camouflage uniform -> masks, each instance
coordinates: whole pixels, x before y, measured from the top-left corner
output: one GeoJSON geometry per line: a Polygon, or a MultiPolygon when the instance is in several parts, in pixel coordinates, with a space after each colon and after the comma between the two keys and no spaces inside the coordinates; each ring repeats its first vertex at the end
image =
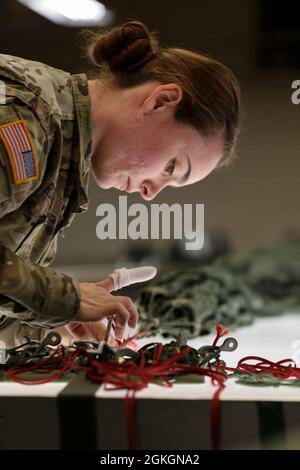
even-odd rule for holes
{"type": "Polygon", "coordinates": [[[10,346],[24,335],[39,338],[47,328],[54,328],[65,324],[73,319],[80,306],[79,287],[77,281],[48,267],[55,255],[58,234],[65,227],[70,225],[75,215],[86,210],[88,203],[87,193],[91,147],[91,113],[86,74],[73,75],[37,62],[0,54],[0,83],[5,86],[5,100],[0,106],[0,311],[1,316],[0,337],[10,346]],[[31,177],[16,177],[16,162],[5,139],[5,130],[14,130],[18,122],[31,141],[30,158],[34,159],[34,167],[31,177]]]}

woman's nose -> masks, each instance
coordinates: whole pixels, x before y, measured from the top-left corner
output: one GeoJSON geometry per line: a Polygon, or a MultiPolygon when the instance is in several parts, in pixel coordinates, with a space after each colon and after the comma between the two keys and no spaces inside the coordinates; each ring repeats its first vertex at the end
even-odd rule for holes
{"type": "Polygon", "coordinates": [[[141,185],[140,188],[140,193],[143,198],[148,201],[153,199],[166,185],[166,183],[157,183],[155,184],[149,180],[144,180],[141,185]]]}

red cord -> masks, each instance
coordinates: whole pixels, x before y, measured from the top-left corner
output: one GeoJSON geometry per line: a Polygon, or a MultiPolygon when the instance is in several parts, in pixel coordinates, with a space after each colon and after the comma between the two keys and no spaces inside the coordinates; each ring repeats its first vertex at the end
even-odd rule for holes
{"type": "MultiPolygon", "coordinates": [[[[10,367],[7,372],[8,378],[22,384],[41,384],[50,382],[58,379],[71,370],[75,371],[85,371],[88,379],[96,383],[102,383],[105,390],[125,389],[128,391],[125,400],[125,406],[128,430],[128,447],[133,450],[134,408],[135,392],[143,389],[151,383],[166,387],[171,387],[173,377],[189,374],[196,374],[209,377],[214,385],[218,387],[212,399],[211,418],[212,443],[214,450],[220,447],[220,395],[225,386],[225,382],[227,377],[226,372],[221,370],[221,363],[216,361],[216,370],[209,365],[207,369],[178,362],[189,353],[190,348],[186,346],[177,353],[165,359],[161,359],[164,344],[158,343],[151,343],[139,349],[140,361],[138,365],[132,360],[127,360],[121,364],[111,361],[101,361],[94,359],[84,348],[76,348],[67,359],[65,355],[65,350],[63,346],[59,346],[49,357],[30,367],[10,367]],[[30,379],[21,376],[26,372],[33,372],[40,375],[48,374],[45,378],[34,377],[30,379]],[[152,363],[147,365],[145,351],[154,347],[152,363]],[[84,356],[88,358],[88,366],[78,365],[78,356],[84,356]]],[[[266,367],[266,360],[254,357],[245,358],[238,363],[239,370],[247,370],[266,367]],[[252,366],[246,363],[246,359],[259,359],[259,363],[252,366]]],[[[215,338],[212,346],[216,348],[218,340],[230,331],[217,324],[215,338]]],[[[144,331],[137,334],[120,344],[120,348],[132,341],[148,332],[144,331]]],[[[286,360],[276,363],[277,373],[284,373],[286,360]]],[[[270,361],[268,365],[270,371],[270,361]]]]}
{"type": "Polygon", "coordinates": [[[127,429],[128,447],[129,451],[134,449],[134,438],[133,434],[134,428],[134,412],[135,398],[135,394],[134,390],[130,395],[130,392],[128,391],[125,398],[125,410],[127,421],[127,429]]]}
{"type": "Polygon", "coordinates": [[[120,344],[118,345],[119,349],[122,349],[126,347],[132,347],[132,349],[136,350],[136,348],[132,346],[138,346],[135,342],[136,339],[141,338],[148,334],[149,332],[149,330],[145,329],[140,332],[139,332],[123,341],[117,340],[116,341],[120,344]]]}
{"type": "Polygon", "coordinates": [[[229,329],[222,326],[223,325],[218,324],[217,326],[216,324],[216,336],[213,342],[212,347],[214,347],[216,346],[219,339],[224,336],[230,333],[230,331],[229,329]]]}
{"type": "Polygon", "coordinates": [[[75,350],[67,360],[64,356],[64,347],[60,345],[48,358],[42,360],[38,363],[32,366],[26,367],[11,367],[7,370],[7,374],[8,378],[22,384],[41,384],[48,383],[54,380],[58,379],[72,368],[76,359],[80,353],[79,349],[75,350]],[[35,378],[27,379],[20,377],[20,373],[21,374],[29,372],[33,372],[39,374],[47,374],[52,372],[56,370],[57,372],[49,377],[39,378],[35,378]],[[46,367],[50,365],[53,364],[53,366],[49,368],[50,367],[46,367]]]}
{"type": "Polygon", "coordinates": [[[285,359],[275,362],[269,360],[258,356],[246,356],[240,360],[235,368],[226,367],[226,370],[236,372],[246,373],[250,373],[258,375],[268,373],[275,377],[283,380],[286,379],[293,378],[300,379],[300,368],[297,368],[293,360],[289,358],[285,359]]]}

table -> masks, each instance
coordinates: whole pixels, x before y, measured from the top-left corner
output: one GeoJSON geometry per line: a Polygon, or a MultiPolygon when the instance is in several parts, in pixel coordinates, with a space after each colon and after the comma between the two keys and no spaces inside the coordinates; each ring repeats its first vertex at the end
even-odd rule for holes
{"type": "MultiPolygon", "coordinates": [[[[89,449],[110,450],[127,448],[127,425],[124,403],[125,391],[105,391],[97,385],[91,384],[80,377],[76,377],[69,382],[62,381],[41,385],[23,385],[10,382],[0,382],[0,449],[89,449]]],[[[263,449],[273,447],[293,449],[300,449],[300,388],[293,386],[262,387],[237,384],[229,379],[221,396],[221,449],[263,449]]],[[[134,444],[136,449],[211,449],[211,399],[215,389],[208,379],[204,384],[178,383],[170,389],[153,385],[137,394],[135,403],[134,444]]],[[[240,345],[235,352],[222,354],[228,365],[234,366],[241,357],[254,354],[276,360],[293,356],[296,360],[300,359],[300,314],[291,313],[275,317],[257,319],[252,326],[243,327],[232,333],[240,345]]],[[[194,347],[211,344],[214,334],[190,340],[189,344],[194,347]]],[[[139,340],[140,344],[163,339],[156,337],[139,340]]]]}

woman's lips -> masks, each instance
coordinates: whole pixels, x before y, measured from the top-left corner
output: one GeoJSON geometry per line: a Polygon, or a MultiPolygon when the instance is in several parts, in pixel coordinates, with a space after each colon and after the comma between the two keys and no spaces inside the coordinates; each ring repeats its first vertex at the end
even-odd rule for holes
{"type": "Polygon", "coordinates": [[[129,176],[126,182],[122,187],[118,188],[119,190],[124,191],[129,191],[130,187],[130,178],[129,176]]]}
{"type": "Polygon", "coordinates": [[[124,189],[124,190],[128,192],[130,188],[130,177],[128,177],[127,184],[124,189]]]}

